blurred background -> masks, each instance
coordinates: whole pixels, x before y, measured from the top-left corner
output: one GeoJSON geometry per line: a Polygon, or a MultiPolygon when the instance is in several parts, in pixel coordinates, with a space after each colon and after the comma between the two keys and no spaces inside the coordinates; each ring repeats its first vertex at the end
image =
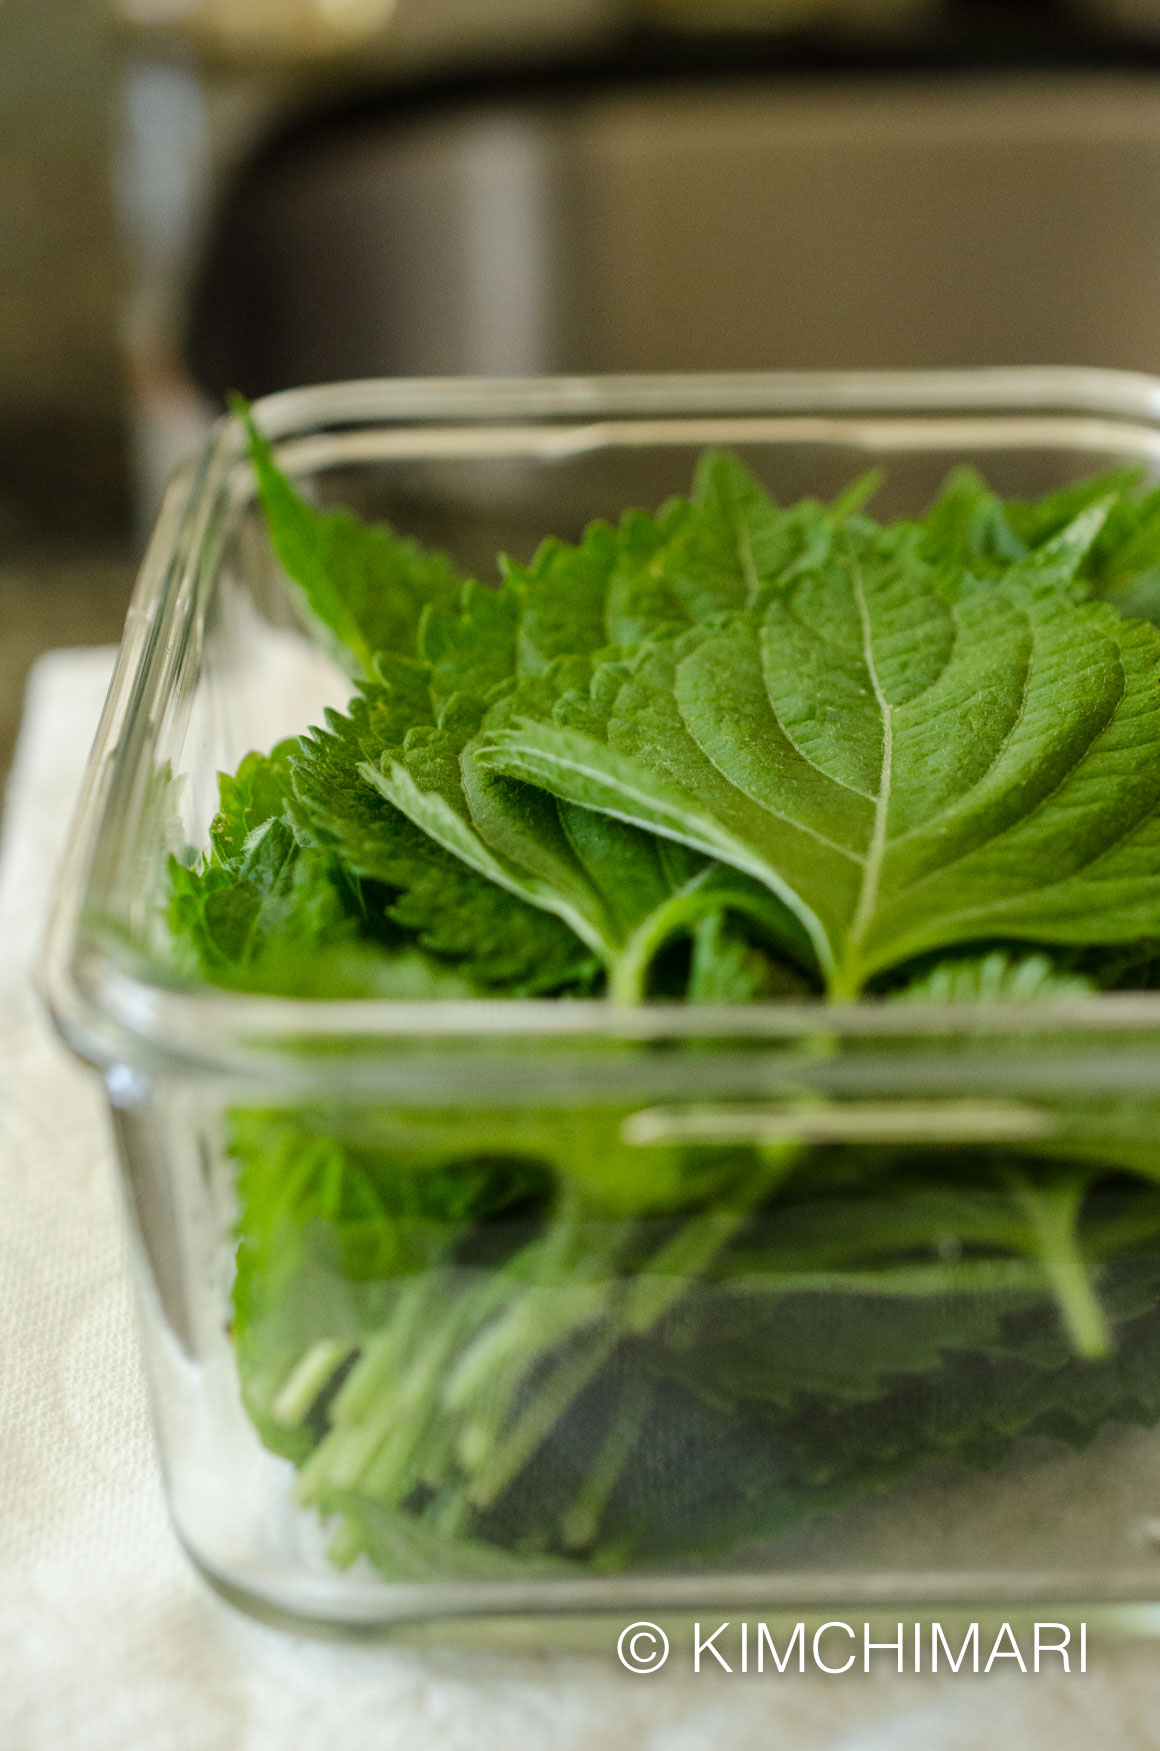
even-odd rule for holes
{"type": "Polygon", "coordinates": [[[1087,363],[1160,372],[1160,0],[0,0],[0,772],[9,758],[27,663],[46,646],[117,638],[137,552],[170,468],[201,440],[231,387],[253,395],[303,382],[358,375],[1087,363]]]}

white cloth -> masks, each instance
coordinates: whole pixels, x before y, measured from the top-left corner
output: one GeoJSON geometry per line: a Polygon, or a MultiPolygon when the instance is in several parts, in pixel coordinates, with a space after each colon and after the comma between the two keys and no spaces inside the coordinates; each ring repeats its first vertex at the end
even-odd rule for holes
{"type": "Polygon", "coordinates": [[[148,1427],[115,1200],[114,1173],[96,1081],[55,1043],[29,985],[51,879],[108,677],[110,652],[55,652],[35,668],[7,808],[0,866],[0,1744],[4,1751],[424,1751],[916,1751],[975,1751],[988,1744],[1026,1751],[1128,1751],[1160,1744],[1160,1648],[1147,1641],[1092,1641],[1087,1677],[1022,1676],[1007,1663],[988,1677],[792,1676],[692,1673],[686,1649],[657,1675],[632,1677],[617,1665],[613,1633],[583,1651],[543,1654],[320,1644],[255,1625],[216,1600],[191,1570],[168,1528],[148,1427]]]}

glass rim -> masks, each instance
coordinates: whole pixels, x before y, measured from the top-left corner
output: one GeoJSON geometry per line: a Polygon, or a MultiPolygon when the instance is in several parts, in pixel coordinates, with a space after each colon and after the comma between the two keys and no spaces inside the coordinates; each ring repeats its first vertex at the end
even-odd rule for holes
{"type": "MultiPolygon", "coordinates": [[[[272,997],[161,976],[92,925],[101,912],[97,853],[116,823],[116,804],[157,735],[159,711],[196,627],[206,531],[221,497],[252,498],[241,422],[230,414],[219,420],[204,448],[174,474],[145,556],[61,868],[38,973],[41,991],[60,1032],[79,1055],[98,1065],[168,1062],[232,1071],[279,1054],[300,1065],[310,1049],[424,1038],[439,1042],[517,1039],[802,1041],[822,1033],[841,1039],[991,1038],[1087,1034],[1112,1040],[1160,1029],[1160,993],[1103,993],[1023,1004],[901,1004],[870,997],[852,1003],[780,1002],[724,1008],[654,1005],[618,1009],[604,1000],[494,998],[419,1002],[272,997]]],[[[509,379],[373,379],[283,391],[253,404],[260,428],[304,470],[376,455],[374,430],[443,427],[444,455],[457,427],[470,454],[482,428],[514,420],[526,455],[549,444],[559,451],[558,427],[568,422],[577,449],[651,440],[623,429],[657,421],[702,424],[709,418],[760,422],[765,440],[847,442],[864,452],[1007,445],[1136,449],[1160,463],[1160,377],[1093,368],[1001,367],[937,371],[675,374],[509,379]],[[344,428],[372,428],[351,440],[344,428]]],[[[415,454],[392,435],[391,454],[415,454]]]]}

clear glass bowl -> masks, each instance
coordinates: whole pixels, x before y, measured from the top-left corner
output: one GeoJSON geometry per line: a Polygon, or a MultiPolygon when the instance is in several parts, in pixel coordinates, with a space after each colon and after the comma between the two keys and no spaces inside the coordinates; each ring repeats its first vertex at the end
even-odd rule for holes
{"type": "MultiPolygon", "coordinates": [[[[1160,995],[1121,995],[989,1008],[784,1004],[717,1010],[549,1001],[422,1004],[274,999],[183,983],[171,969],[164,922],[169,857],[206,847],[219,773],[345,704],[350,687],[301,621],[258,519],[240,428],[231,419],[172,484],[142,574],[61,883],[42,976],[57,1023],[75,1050],[103,1072],[122,1166],[158,1436],[175,1527],[215,1586],[264,1616],[352,1632],[426,1618],[735,1611],[1160,1601],[1160,1270],[1143,1204],[1128,1201],[1115,1162],[1160,1175],[1160,995]],[[1030,1239],[1012,1185],[1043,1156],[1104,1165],[1084,1204],[1081,1250],[1030,1239]],[[524,1192],[465,1242],[452,1214],[424,1202],[436,1166],[443,1186],[523,1177],[524,1192]],[[1081,1277],[1102,1300],[1112,1354],[1085,1360],[1082,1298],[1081,1277]],[[940,1214],[937,1188],[951,1175],[975,1202],[971,1223],[940,1214]],[[657,1192],[643,1214],[632,1202],[642,1175],[657,1192]]],[[[387,517],[487,578],[499,547],[525,559],[540,539],[684,490],[704,444],[733,445],[781,500],[834,494],[872,461],[886,468],[881,515],[921,510],[953,464],[974,462],[1002,492],[1030,494],[1129,459],[1158,472],[1160,381],[1103,372],[1033,370],[902,375],[352,383],[272,397],[257,410],[284,463],[320,500],[387,517]]]]}

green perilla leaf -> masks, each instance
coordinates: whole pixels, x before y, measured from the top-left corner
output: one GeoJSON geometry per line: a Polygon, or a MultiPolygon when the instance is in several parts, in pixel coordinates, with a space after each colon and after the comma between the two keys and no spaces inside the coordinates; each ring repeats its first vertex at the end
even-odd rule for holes
{"type": "Polygon", "coordinates": [[[1160,636],[1100,604],[1077,601],[1072,583],[1104,517],[1090,507],[1034,555],[1015,562],[1004,579],[962,580],[952,596],[911,530],[848,526],[844,547],[779,588],[762,611],[738,610],[667,642],[653,642],[594,676],[586,708],[562,700],[548,718],[496,730],[475,755],[485,768],[679,840],[762,881],[800,921],[832,994],[853,995],[871,976],[917,955],[989,937],[1056,943],[1115,943],[1155,934],[1160,921],[1160,636]]]}
{"type": "Polygon", "coordinates": [[[387,650],[413,654],[421,615],[429,603],[453,603],[464,583],[445,556],[398,535],[385,524],[366,524],[343,510],[320,514],[299,495],[277,465],[245,402],[235,397],[233,410],[244,420],[263,510],[277,556],[312,617],[326,630],[353,675],[370,675],[376,652],[387,650]]]}
{"type": "Polygon", "coordinates": [[[397,732],[400,695],[370,686],[345,715],[330,713],[328,728],[303,739],[295,767],[295,803],[310,836],[359,881],[376,884],[382,909],[393,924],[431,953],[453,961],[465,975],[487,987],[521,995],[552,992],[589,981],[595,968],[589,949],[564,923],[489,880],[434,840],[362,779],[359,770],[368,755],[397,732]]]}
{"type": "MultiPolygon", "coordinates": [[[[360,747],[365,757],[348,764],[340,783],[345,795],[362,780],[445,852],[493,886],[561,919],[608,970],[615,992],[638,996],[649,973],[640,945],[659,951],[669,930],[685,930],[712,909],[746,911],[762,931],[792,944],[799,958],[809,953],[774,899],[742,874],[704,884],[705,859],[670,841],[484,770],[473,758],[481,722],[517,718],[522,710],[549,710],[563,692],[588,683],[594,658],[633,626],[674,633],[759,590],[771,564],[799,557],[815,524],[835,525],[833,515],[814,505],[781,514],[734,459],[717,455],[702,464],[696,505],[675,501],[656,519],[630,512],[616,530],[594,523],[578,547],[547,541],[527,568],[508,564],[498,592],[467,584],[454,607],[429,603],[418,627],[418,661],[380,653],[374,680],[364,684],[359,730],[346,736],[333,718],[332,758],[360,747]],[[623,981],[615,973],[622,958],[630,970],[623,981]]],[[[372,816],[381,834],[398,834],[382,812],[372,816]]],[[[314,792],[335,795],[334,772],[314,792]]],[[[308,741],[302,764],[307,769],[316,755],[308,741]]],[[[365,798],[351,812],[367,816],[365,798]]]]}

